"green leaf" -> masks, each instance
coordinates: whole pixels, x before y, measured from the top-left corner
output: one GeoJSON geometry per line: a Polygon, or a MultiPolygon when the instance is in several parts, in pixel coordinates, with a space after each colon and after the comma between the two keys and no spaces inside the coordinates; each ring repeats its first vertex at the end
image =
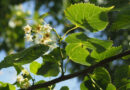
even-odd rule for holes
{"type": "Polygon", "coordinates": [[[117,14],[115,19],[112,24],[110,28],[111,30],[115,30],[126,29],[130,29],[130,6],[128,5],[129,6],[125,6],[125,7],[120,9],[117,14]]]}
{"type": "Polygon", "coordinates": [[[80,43],[78,42],[83,43],[87,43],[85,42],[89,39],[88,38],[84,33],[80,32],[81,33],[74,33],[68,36],[67,37],[65,40],[67,43],[80,43]]]}
{"type": "Polygon", "coordinates": [[[0,90],[16,90],[16,87],[15,86],[8,83],[4,83],[0,81],[0,90]]]}
{"type": "Polygon", "coordinates": [[[113,44],[111,40],[101,40],[94,38],[89,38],[87,41],[86,47],[90,49],[94,50],[99,53],[100,53],[107,50],[107,49],[111,48],[112,44],[113,44]]]}
{"type": "MultiPolygon", "coordinates": [[[[61,58],[60,53],[60,49],[58,48],[60,47],[56,48],[48,54],[44,55],[43,58],[43,64],[37,63],[39,62],[34,62],[30,64],[30,71],[35,74],[42,75],[45,77],[56,76],[59,74],[59,64],[58,64],[61,58]]],[[[65,59],[66,56],[65,51],[66,50],[62,49],[61,50],[64,56],[65,59]]]]}
{"type": "Polygon", "coordinates": [[[78,26],[82,28],[86,28],[93,32],[94,32],[105,29],[108,24],[108,19],[107,15],[108,11],[110,11],[113,7],[104,8],[104,7],[95,6],[94,4],[86,3],[80,3],[72,5],[65,10],[65,15],[71,22],[77,26],[78,26]]]}
{"type": "Polygon", "coordinates": [[[59,67],[58,63],[52,62],[44,62],[38,70],[37,74],[39,75],[43,75],[44,77],[57,76],[59,73],[59,67]]]}
{"type": "MultiPolygon", "coordinates": [[[[60,49],[59,47],[57,48],[56,48],[51,52],[50,53],[43,56],[43,62],[47,62],[45,61],[49,62],[47,61],[52,62],[57,62],[61,60],[61,56],[60,49]]],[[[61,49],[62,53],[64,57],[62,58],[65,59],[66,58],[66,54],[64,49],[61,49]]]]}
{"type": "Polygon", "coordinates": [[[116,90],[116,87],[111,83],[109,83],[106,89],[107,90],[116,90]]]}
{"type": "Polygon", "coordinates": [[[122,51],[122,47],[120,46],[118,47],[112,47],[103,52],[99,53],[95,50],[92,51],[91,56],[91,57],[96,59],[96,62],[98,62],[104,59],[118,54],[122,51]]]}
{"type": "Polygon", "coordinates": [[[84,80],[80,85],[80,90],[94,90],[95,89],[96,90],[97,87],[93,84],[91,80],[86,76],[85,78],[88,78],[84,80]]]}
{"type": "Polygon", "coordinates": [[[69,59],[77,63],[84,65],[90,66],[91,64],[86,61],[86,57],[87,58],[89,54],[88,50],[87,50],[81,46],[83,45],[79,43],[70,43],[72,44],[68,44],[66,47],[66,52],[69,57],[69,59]]]}
{"type": "Polygon", "coordinates": [[[127,85],[126,86],[126,90],[130,90],[130,80],[129,78],[127,85]]]}
{"type": "Polygon", "coordinates": [[[49,13],[47,12],[39,16],[39,19],[43,19],[49,15],[49,13]]]}
{"type": "MultiPolygon", "coordinates": [[[[58,64],[61,59],[60,53],[61,55],[60,50],[60,48],[58,48],[60,47],[56,48],[48,54],[44,55],[43,58],[43,64],[39,66],[41,67],[37,69],[36,67],[37,71],[37,74],[42,75],[45,77],[56,76],[59,74],[59,64],[58,64]]],[[[64,59],[66,58],[66,54],[64,49],[61,49],[62,52],[64,56],[63,60],[64,59]]],[[[33,68],[33,65],[32,66],[33,68]]]]}
{"type": "Polygon", "coordinates": [[[128,55],[123,57],[122,58],[122,59],[127,60],[129,60],[130,59],[130,55],[128,55]]]}
{"type": "Polygon", "coordinates": [[[60,90],[68,90],[70,89],[66,86],[63,86],[63,88],[62,86],[60,90]]]}
{"type": "Polygon", "coordinates": [[[114,83],[117,88],[122,87],[122,88],[120,88],[120,90],[126,90],[126,84],[130,83],[129,77],[130,78],[130,65],[123,65],[119,67],[115,70],[115,73],[114,73],[114,83]],[[122,87],[123,85],[124,87],[122,87]],[[125,85],[125,86],[124,85],[125,85]]]}
{"type": "MultiPolygon", "coordinates": [[[[94,63],[97,58],[95,58],[96,56],[97,55],[102,52],[106,52],[105,51],[107,52],[106,55],[107,56],[108,56],[107,53],[108,53],[107,50],[112,49],[109,47],[112,47],[112,41],[106,40],[101,40],[94,38],[90,38],[85,35],[86,34],[80,33],[76,33],[69,35],[65,40],[68,44],[65,49],[66,50],[66,54],[70,57],[68,58],[75,62],[80,64],[89,66],[94,63]],[[93,50],[92,55],[91,57],[88,50],[88,49],[91,50],[93,50]],[[96,53],[96,55],[93,54],[96,53]]],[[[104,57],[102,55],[104,54],[101,54],[100,57],[104,57]]],[[[114,48],[113,52],[115,50],[114,48]]],[[[102,58],[101,59],[102,61],[102,58]]]]}
{"type": "Polygon", "coordinates": [[[107,86],[110,82],[111,84],[111,78],[109,73],[105,68],[101,67],[98,68],[97,67],[94,71],[92,76],[91,76],[100,87],[104,89],[102,90],[106,89],[107,86]]]}
{"type": "Polygon", "coordinates": [[[42,64],[39,63],[35,61],[31,63],[30,66],[30,71],[35,74],[39,75],[43,75],[44,77],[57,76],[59,73],[59,67],[58,63],[52,62],[47,62],[47,61],[42,64]],[[34,68],[34,66],[35,66],[35,67],[34,68]]]}
{"type": "Polygon", "coordinates": [[[81,83],[80,88],[82,90],[105,90],[108,84],[111,83],[111,80],[109,72],[104,68],[102,67],[98,67],[100,68],[96,68],[93,73],[88,75],[85,77],[83,82],[81,83]]]}
{"type": "Polygon", "coordinates": [[[41,66],[41,64],[35,61],[33,61],[30,65],[30,72],[34,73],[32,74],[37,74],[38,70],[41,66]]]}
{"type": "Polygon", "coordinates": [[[12,54],[4,58],[4,59],[0,64],[0,69],[3,68],[9,67],[14,65],[14,63],[17,64],[21,65],[29,63],[33,61],[42,55],[46,52],[47,52],[49,47],[42,44],[37,44],[39,45],[35,45],[22,51],[15,54],[12,54]]]}
{"type": "Polygon", "coordinates": [[[21,73],[19,72],[21,72],[23,68],[22,65],[20,65],[14,64],[14,67],[17,72],[17,75],[21,73]]]}
{"type": "Polygon", "coordinates": [[[66,46],[65,51],[66,49],[66,54],[70,57],[68,58],[75,62],[81,64],[85,65],[90,66],[90,63],[86,62],[86,59],[89,54],[88,50],[85,48],[84,49],[84,45],[83,47],[84,43],[86,43],[87,37],[85,34],[81,33],[74,33],[76,34],[72,34],[68,36],[65,40],[67,43],[70,43],[66,46]]]}
{"type": "Polygon", "coordinates": [[[83,44],[85,46],[87,47],[85,48],[95,49],[93,50],[100,51],[104,51],[112,46],[113,42],[110,40],[100,40],[95,38],[91,38],[87,37],[84,33],[80,32],[81,33],[74,33],[68,36],[65,40],[67,43],[79,43],[79,42],[83,44]]]}
{"type": "Polygon", "coordinates": [[[130,27],[130,15],[119,15],[117,20],[115,20],[115,21],[112,25],[110,29],[115,30],[125,29],[129,29],[130,27]]]}

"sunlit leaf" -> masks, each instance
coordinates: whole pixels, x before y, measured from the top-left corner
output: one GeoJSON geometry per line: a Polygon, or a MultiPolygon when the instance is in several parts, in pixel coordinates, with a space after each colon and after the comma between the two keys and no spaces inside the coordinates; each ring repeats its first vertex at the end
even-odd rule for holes
{"type": "Polygon", "coordinates": [[[117,54],[120,53],[121,49],[121,47],[112,47],[112,43],[113,45],[112,41],[108,40],[101,40],[94,38],[90,38],[85,35],[86,34],[80,33],[75,33],[70,35],[64,40],[69,44],[65,47],[67,48],[65,49],[67,54],[69,57],[69,59],[75,62],[80,64],[89,66],[94,63],[109,57],[117,54]]]}
{"type": "Polygon", "coordinates": [[[89,54],[89,53],[86,49],[82,47],[82,44],[78,43],[74,43],[67,45],[66,50],[66,52],[69,57],[69,59],[77,63],[84,65],[90,66],[90,63],[87,62],[86,59],[89,54]]]}
{"type": "Polygon", "coordinates": [[[41,66],[41,64],[35,61],[33,61],[30,65],[30,72],[35,73],[33,74],[37,74],[38,70],[41,66]]]}
{"type": "Polygon", "coordinates": [[[111,40],[102,40],[95,38],[89,38],[87,41],[86,47],[92,50],[94,50],[99,53],[103,52],[109,49],[109,47],[110,49],[113,43],[111,40]]]}
{"type": "Polygon", "coordinates": [[[95,58],[97,62],[98,62],[104,59],[118,54],[122,51],[122,47],[120,46],[118,47],[112,47],[103,52],[99,53],[95,50],[92,51],[91,56],[91,57],[95,58]]]}
{"type": "Polygon", "coordinates": [[[72,5],[65,10],[65,15],[71,22],[77,26],[81,27],[82,28],[86,28],[93,32],[94,32],[105,29],[108,23],[108,19],[107,15],[108,11],[110,11],[113,7],[104,8],[104,7],[95,6],[94,4],[86,3],[80,3],[72,5]]]}
{"type": "Polygon", "coordinates": [[[109,83],[106,89],[107,90],[116,90],[116,87],[111,83],[109,83]]]}
{"type": "Polygon", "coordinates": [[[0,81],[0,90],[16,90],[16,87],[15,86],[8,83],[4,83],[0,81]]]}
{"type": "Polygon", "coordinates": [[[68,43],[70,43],[66,46],[66,50],[65,48],[67,55],[70,57],[68,58],[75,62],[80,64],[90,66],[90,63],[87,62],[86,59],[89,54],[88,50],[86,48],[85,49],[83,45],[84,45],[86,39],[87,41],[87,37],[82,33],[77,33],[75,34],[71,34],[71,35],[67,37],[65,41],[68,43]]]}

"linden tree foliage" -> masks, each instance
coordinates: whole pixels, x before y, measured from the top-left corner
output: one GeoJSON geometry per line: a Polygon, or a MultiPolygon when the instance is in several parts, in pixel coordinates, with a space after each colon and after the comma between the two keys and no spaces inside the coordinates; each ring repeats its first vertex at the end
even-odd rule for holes
{"type": "Polygon", "coordinates": [[[106,89],[107,90],[116,90],[116,87],[111,83],[109,83],[106,89]]]}
{"type": "Polygon", "coordinates": [[[102,60],[109,57],[117,54],[120,53],[122,48],[120,47],[122,46],[116,47],[112,47],[112,41],[108,40],[101,40],[94,38],[90,38],[85,35],[86,34],[80,33],[76,33],[69,35],[66,39],[65,41],[69,44],[66,47],[66,52],[69,57],[69,59],[70,59],[75,62],[85,65],[90,66],[92,63],[101,61],[102,60]]]}
{"type": "Polygon", "coordinates": [[[68,90],[70,89],[66,86],[63,86],[63,88],[62,86],[60,90],[68,90]]]}
{"type": "Polygon", "coordinates": [[[43,54],[47,51],[48,51],[48,46],[42,45],[43,44],[39,45],[41,44],[37,45],[36,45],[26,49],[22,51],[15,54],[12,54],[4,58],[4,59],[0,64],[0,69],[3,68],[9,67],[14,65],[15,64],[21,65],[29,63],[33,61],[43,54]]]}
{"type": "Polygon", "coordinates": [[[111,83],[111,78],[109,73],[105,68],[101,67],[97,68],[96,68],[93,73],[94,74],[91,74],[85,77],[83,82],[81,83],[80,88],[82,90],[94,90],[92,89],[101,90],[106,90],[108,84],[111,83]]]}
{"type": "MultiPolygon", "coordinates": [[[[67,65],[71,65],[70,60],[71,62],[84,67],[92,67],[93,71],[88,73],[84,78],[80,85],[80,90],[130,90],[130,65],[122,63],[129,60],[129,54],[121,59],[126,59],[117,66],[113,66],[118,62],[113,62],[103,66],[103,65],[97,67],[93,67],[95,64],[99,63],[103,60],[122,53],[123,45],[115,45],[114,41],[109,39],[109,38],[105,40],[96,38],[89,37],[87,33],[84,33],[88,30],[93,33],[95,32],[102,31],[108,28],[111,30],[130,29],[129,20],[130,22],[129,8],[128,6],[121,8],[115,9],[111,4],[106,7],[99,6],[95,0],[91,0],[89,1],[97,4],[87,3],[78,3],[65,6],[68,7],[64,10],[65,16],[75,27],[67,31],[63,36],[63,37],[59,34],[57,32],[50,24],[47,24],[43,19],[51,13],[46,13],[39,16],[38,12],[34,12],[34,17],[33,15],[34,23],[24,27],[26,41],[34,44],[28,48],[7,56],[0,63],[0,69],[7,68],[13,66],[17,73],[17,78],[16,82],[12,84],[0,82],[0,90],[16,90],[17,87],[21,89],[27,89],[36,85],[40,85],[47,82],[43,80],[35,81],[35,78],[33,78],[33,75],[37,76],[41,76],[45,78],[49,77],[59,77],[59,79],[64,79],[67,67],[67,65]],[[118,10],[120,10],[116,13],[117,17],[113,19],[113,23],[110,23],[108,13],[112,12],[118,10]],[[71,34],[67,36],[69,32],[76,29],[78,31],[71,34]],[[29,70],[26,70],[24,67],[25,64],[29,64],[29,70]],[[35,60],[41,57],[42,61],[41,63],[35,60]],[[85,32],[81,31],[79,33],[79,29],[85,30],[85,32]],[[65,35],[66,37],[64,41],[65,35]]],[[[39,86],[42,87],[35,90],[53,90],[56,83],[45,87],[39,86]]],[[[62,86],[59,90],[69,90],[68,86],[62,86]]],[[[66,4],[72,2],[65,0],[66,4]]],[[[78,0],[73,0],[73,3],[78,2],[78,0]]],[[[74,75],[72,72],[69,76],[74,75]]],[[[54,82],[56,81],[51,80],[54,82]]],[[[48,82],[52,83],[51,81],[48,82]]]]}
{"type": "MultiPolygon", "coordinates": [[[[35,61],[30,64],[30,71],[35,74],[39,75],[43,75],[44,77],[57,76],[59,73],[59,63],[61,62],[59,62],[61,58],[59,50],[61,48],[55,48],[53,51],[46,55],[43,55],[43,63],[41,64],[35,61]]],[[[65,56],[65,52],[62,48],[63,55],[64,54],[65,56]]],[[[66,56],[63,57],[65,58],[66,56]]]]}
{"type": "Polygon", "coordinates": [[[119,66],[116,70],[114,74],[115,79],[114,77],[114,83],[117,88],[120,88],[120,90],[129,90],[130,88],[129,86],[130,80],[129,76],[130,78],[130,65],[121,65],[123,66],[119,66]],[[124,85],[125,85],[124,87],[120,87],[124,85]],[[121,69],[121,73],[120,71],[121,69]]]}
{"type": "Polygon", "coordinates": [[[0,82],[0,90],[15,90],[16,88],[14,85],[7,83],[0,82]]]}
{"type": "Polygon", "coordinates": [[[114,7],[104,8],[100,7],[93,5],[95,4],[85,3],[78,3],[80,4],[75,4],[70,6],[70,7],[65,10],[65,14],[68,19],[74,24],[82,28],[88,29],[93,32],[94,32],[105,29],[105,27],[106,27],[108,23],[108,19],[107,15],[108,11],[109,11],[114,7]],[[80,14],[79,12],[80,10],[80,14]]]}

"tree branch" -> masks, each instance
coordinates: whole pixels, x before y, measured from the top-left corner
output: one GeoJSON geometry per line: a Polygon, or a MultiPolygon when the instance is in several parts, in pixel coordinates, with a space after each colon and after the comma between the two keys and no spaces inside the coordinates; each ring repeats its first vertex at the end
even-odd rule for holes
{"type": "MultiPolygon", "coordinates": [[[[82,70],[78,72],[72,74],[66,75],[62,77],[57,78],[47,82],[35,85],[33,85],[26,90],[35,90],[35,89],[47,87],[51,85],[55,84],[59,82],[73,78],[81,75],[85,75],[92,72],[95,68],[102,66],[103,66],[108,63],[116,59],[118,59],[124,56],[129,55],[130,55],[130,50],[119,54],[105,59],[96,64],[91,66],[84,70],[82,70]]],[[[23,90],[25,89],[20,89],[23,90]]]]}

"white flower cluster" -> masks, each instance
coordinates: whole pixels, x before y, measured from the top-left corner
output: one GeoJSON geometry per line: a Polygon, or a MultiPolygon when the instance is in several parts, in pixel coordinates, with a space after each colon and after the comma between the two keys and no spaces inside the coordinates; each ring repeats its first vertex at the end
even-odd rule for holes
{"type": "Polygon", "coordinates": [[[30,86],[30,82],[29,82],[28,78],[24,77],[25,76],[29,76],[29,72],[25,69],[22,70],[22,75],[20,75],[17,77],[17,81],[20,85],[21,88],[25,89],[29,87],[30,86]]]}
{"type": "Polygon", "coordinates": [[[32,29],[33,28],[29,25],[26,25],[24,28],[25,34],[25,38],[28,42],[29,41],[33,42],[37,44],[42,44],[49,45],[52,41],[51,37],[50,33],[51,35],[51,31],[53,28],[48,24],[44,24],[46,25],[37,25],[32,29]]]}

